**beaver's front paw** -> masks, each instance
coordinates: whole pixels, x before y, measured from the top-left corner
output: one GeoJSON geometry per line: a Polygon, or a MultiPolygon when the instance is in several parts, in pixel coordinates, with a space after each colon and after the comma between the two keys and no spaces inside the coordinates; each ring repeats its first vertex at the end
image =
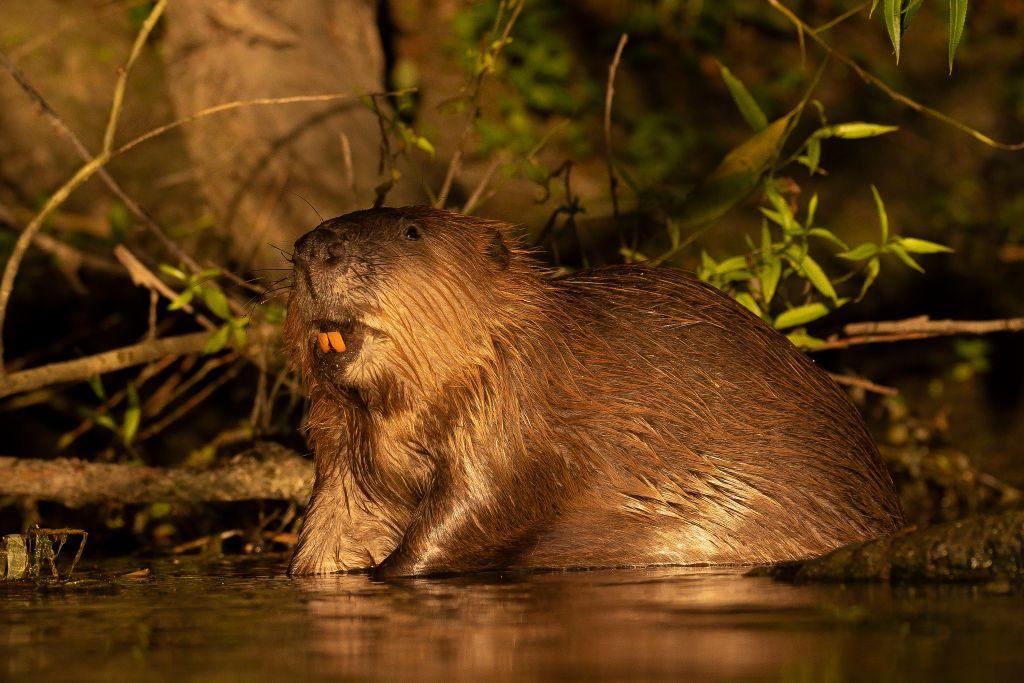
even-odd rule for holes
{"type": "Polygon", "coordinates": [[[291,576],[318,575],[335,573],[346,570],[337,560],[329,555],[304,552],[300,548],[294,554],[289,565],[287,574],[291,576]]]}

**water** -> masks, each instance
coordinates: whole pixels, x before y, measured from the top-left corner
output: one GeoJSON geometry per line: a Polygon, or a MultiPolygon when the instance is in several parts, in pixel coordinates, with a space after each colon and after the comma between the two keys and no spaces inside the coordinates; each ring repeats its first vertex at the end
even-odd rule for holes
{"type": "Polygon", "coordinates": [[[195,559],[113,562],[87,569],[80,585],[52,588],[0,584],[0,680],[201,680],[205,681],[341,679],[418,680],[659,679],[682,680],[1018,680],[1024,661],[1024,595],[1009,587],[788,586],[765,578],[748,578],[740,570],[682,569],[498,575],[377,583],[360,574],[288,580],[282,557],[204,562],[195,559]],[[150,569],[149,577],[109,579],[142,566],[150,569]]]}

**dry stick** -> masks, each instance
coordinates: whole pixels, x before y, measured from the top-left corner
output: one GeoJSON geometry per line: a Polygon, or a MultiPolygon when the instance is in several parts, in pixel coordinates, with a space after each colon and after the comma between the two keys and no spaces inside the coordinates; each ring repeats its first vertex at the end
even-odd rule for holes
{"type": "Polygon", "coordinates": [[[864,322],[847,324],[844,328],[844,333],[851,336],[858,335],[924,333],[940,335],[967,334],[979,335],[1000,332],[1016,332],[1024,330],[1024,317],[981,321],[946,320],[931,320],[925,315],[897,321],[864,322]]]}
{"type": "Polygon", "coordinates": [[[119,71],[119,75],[115,88],[107,124],[104,135],[102,148],[105,152],[111,150],[119,121],[128,79],[132,69],[152,31],[162,15],[168,0],[158,0],[144,22],[137,35],[127,60],[124,65],[119,71]]]}
{"type": "Polygon", "coordinates": [[[604,132],[605,154],[613,214],[621,249],[626,247],[625,238],[622,228],[617,194],[618,180],[614,167],[614,158],[612,140],[612,106],[614,95],[614,82],[623,51],[628,41],[628,35],[623,33],[620,38],[611,63],[609,67],[606,88],[604,112],[604,132]]]}
{"type": "MultiPolygon", "coordinates": [[[[111,156],[116,157],[144,142],[197,120],[227,111],[245,107],[322,102],[358,101],[361,96],[350,93],[328,93],[316,95],[308,95],[268,98],[257,98],[233,101],[211,106],[179,119],[157,127],[123,144],[113,151],[111,156]]],[[[365,96],[370,97],[393,97],[415,92],[415,87],[400,90],[375,93],[365,96]]]]}
{"type": "MultiPolygon", "coordinates": [[[[432,205],[436,208],[444,208],[446,202],[455,178],[461,168],[465,146],[468,140],[479,111],[482,88],[483,83],[488,73],[488,69],[481,67],[480,71],[473,79],[469,98],[470,106],[470,113],[460,133],[456,149],[452,155],[440,190],[432,205]]],[[[519,0],[514,6],[511,15],[506,22],[502,30],[501,38],[497,41],[492,41],[491,45],[497,42],[498,46],[490,58],[495,59],[508,41],[511,31],[517,20],[524,6],[524,0],[519,0]]],[[[489,45],[486,50],[492,49],[489,45]]]]}
{"type": "Polygon", "coordinates": [[[866,378],[853,375],[849,375],[833,373],[828,373],[831,378],[838,384],[862,389],[871,392],[887,396],[894,396],[899,394],[899,391],[895,388],[877,384],[866,378]]]}
{"type": "Polygon", "coordinates": [[[846,348],[858,345],[896,342],[962,334],[979,335],[1003,332],[1017,332],[1024,331],[1024,318],[1016,318],[982,321],[931,320],[924,316],[897,321],[851,323],[844,327],[845,338],[831,338],[810,350],[814,352],[846,348]]]}
{"type": "Polygon", "coordinates": [[[209,338],[209,332],[203,331],[143,342],[82,358],[54,363],[39,367],[8,374],[0,378],[0,397],[59,383],[84,380],[91,376],[122,369],[154,361],[168,355],[185,355],[201,353],[209,338]]]}
{"type": "Polygon", "coordinates": [[[308,499],[312,467],[310,462],[293,451],[271,443],[262,443],[249,451],[213,468],[199,470],[88,462],[72,459],[47,460],[0,457],[0,495],[55,501],[71,507],[94,503],[115,502],[124,504],[159,502],[182,503],[271,499],[304,503],[308,499]]]}
{"type": "Polygon", "coordinates": [[[480,202],[484,194],[497,171],[500,167],[503,160],[502,154],[498,154],[495,159],[491,162],[480,180],[463,207],[461,213],[470,215],[480,202]]]}
{"type": "Polygon", "coordinates": [[[238,375],[246,365],[242,363],[236,363],[233,367],[198,391],[193,394],[186,402],[157,422],[150,425],[139,434],[137,440],[141,442],[145,441],[159,433],[183,417],[210,397],[215,391],[238,375]]]}
{"type": "MultiPolygon", "coordinates": [[[[117,245],[114,250],[115,256],[129,274],[133,284],[150,290],[172,301],[176,299],[178,295],[140,261],[129,249],[122,245],[117,245]]],[[[189,304],[181,304],[181,309],[193,316],[200,325],[209,330],[215,329],[216,325],[205,316],[199,313],[189,304]]]]}
{"type": "Polygon", "coordinates": [[[1024,150],[1024,141],[1017,143],[1007,143],[998,141],[971,127],[937,110],[922,104],[897,91],[859,65],[852,59],[834,48],[820,36],[818,31],[804,22],[791,10],[783,5],[777,0],[766,0],[770,5],[786,17],[801,34],[805,33],[824,50],[856,73],[864,82],[877,88],[891,99],[913,110],[942,122],[993,148],[1008,151],[1017,151],[1024,150]]]}

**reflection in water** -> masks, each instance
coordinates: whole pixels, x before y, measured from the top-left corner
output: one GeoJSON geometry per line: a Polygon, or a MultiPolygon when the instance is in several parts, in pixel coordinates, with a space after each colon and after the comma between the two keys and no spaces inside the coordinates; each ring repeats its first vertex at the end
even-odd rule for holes
{"type": "MultiPolygon", "coordinates": [[[[207,564],[155,561],[151,579],[85,582],[79,587],[46,590],[0,585],[0,679],[43,673],[46,678],[201,678],[205,680],[335,678],[510,680],[550,678],[688,678],[813,680],[858,678],[902,680],[913,677],[1011,678],[1024,662],[1024,611],[1019,595],[956,586],[909,589],[867,586],[793,587],[729,570],[681,569],[497,575],[375,584],[363,575],[286,579],[282,564],[264,559],[207,564]]],[[[105,572],[135,568],[107,564],[105,572]]]]}

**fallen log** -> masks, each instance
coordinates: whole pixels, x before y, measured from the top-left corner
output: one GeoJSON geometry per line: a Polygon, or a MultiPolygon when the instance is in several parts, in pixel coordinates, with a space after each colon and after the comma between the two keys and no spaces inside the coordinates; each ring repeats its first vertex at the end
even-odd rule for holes
{"type": "Polygon", "coordinates": [[[0,457],[0,495],[58,502],[69,507],[105,502],[132,503],[167,502],[171,503],[222,502],[264,499],[293,501],[304,504],[308,499],[313,471],[311,462],[293,451],[273,443],[261,443],[251,449],[213,467],[202,469],[156,467],[90,462],[74,459],[43,460],[0,457]]]}
{"type": "Polygon", "coordinates": [[[1011,510],[1004,513],[979,516],[919,529],[909,529],[893,536],[844,546],[824,556],[810,560],[754,570],[751,574],[768,575],[794,582],[890,582],[895,583],[1024,581],[1024,510],[1011,510]]]}

